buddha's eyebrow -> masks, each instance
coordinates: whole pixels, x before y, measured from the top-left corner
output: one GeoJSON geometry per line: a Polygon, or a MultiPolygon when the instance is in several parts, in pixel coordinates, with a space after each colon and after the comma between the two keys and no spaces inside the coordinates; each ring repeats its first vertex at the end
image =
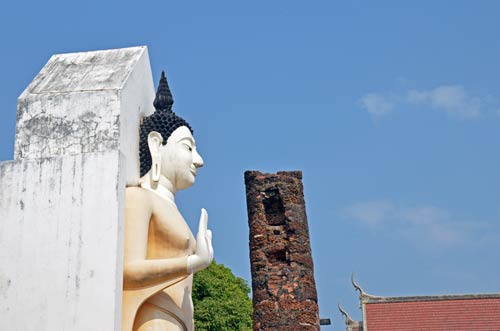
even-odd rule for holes
{"type": "Polygon", "coordinates": [[[193,138],[189,137],[184,137],[179,140],[177,141],[180,142],[184,140],[186,140],[190,141],[193,146],[195,145],[195,140],[193,138]]]}

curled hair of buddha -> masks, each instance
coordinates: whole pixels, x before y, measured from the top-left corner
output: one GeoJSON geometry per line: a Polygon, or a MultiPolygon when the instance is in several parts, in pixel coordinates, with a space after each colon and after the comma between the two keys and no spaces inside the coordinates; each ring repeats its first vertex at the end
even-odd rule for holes
{"type": "Polygon", "coordinates": [[[178,116],[172,111],[173,99],[172,95],[170,91],[164,71],[162,72],[155,99],[153,103],[155,110],[153,114],[144,118],[140,126],[140,144],[139,148],[140,164],[140,176],[143,176],[150,170],[152,162],[148,144],[148,136],[150,132],[155,131],[161,134],[163,138],[162,144],[165,145],[171,134],[178,128],[185,125],[193,134],[193,131],[190,126],[185,120],[178,116]]]}

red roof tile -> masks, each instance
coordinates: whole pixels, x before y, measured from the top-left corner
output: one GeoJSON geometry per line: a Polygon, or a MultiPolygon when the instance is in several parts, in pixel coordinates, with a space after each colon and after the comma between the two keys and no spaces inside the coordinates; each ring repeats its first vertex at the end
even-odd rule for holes
{"type": "Polygon", "coordinates": [[[389,299],[375,299],[364,302],[367,331],[389,331],[393,330],[402,331],[441,331],[445,330],[456,331],[500,331],[500,297],[480,297],[476,296],[466,297],[455,296],[457,297],[440,297],[434,300],[430,297],[426,299],[422,298],[414,298],[413,302],[408,296],[405,300],[389,299]]]}

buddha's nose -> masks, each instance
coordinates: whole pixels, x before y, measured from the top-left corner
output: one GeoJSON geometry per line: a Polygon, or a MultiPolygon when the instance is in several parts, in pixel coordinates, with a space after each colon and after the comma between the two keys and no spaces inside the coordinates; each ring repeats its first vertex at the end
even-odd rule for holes
{"type": "Polygon", "coordinates": [[[198,168],[203,167],[204,163],[203,159],[202,158],[195,148],[193,151],[193,163],[196,168],[198,168]]]}

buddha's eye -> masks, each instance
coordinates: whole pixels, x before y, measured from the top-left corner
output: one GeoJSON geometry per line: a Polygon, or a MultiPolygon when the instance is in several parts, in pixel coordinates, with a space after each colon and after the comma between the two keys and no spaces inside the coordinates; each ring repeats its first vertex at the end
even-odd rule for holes
{"type": "Polygon", "coordinates": [[[190,151],[192,151],[192,147],[191,146],[187,144],[182,144],[190,151]]]}

